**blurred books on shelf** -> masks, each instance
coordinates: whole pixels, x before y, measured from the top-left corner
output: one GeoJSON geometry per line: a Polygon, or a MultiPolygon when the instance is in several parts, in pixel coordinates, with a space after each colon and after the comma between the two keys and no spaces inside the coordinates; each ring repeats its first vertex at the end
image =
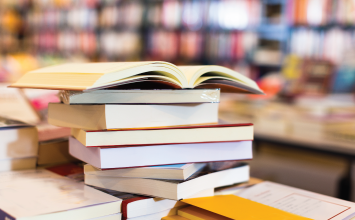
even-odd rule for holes
{"type": "Polygon", "coordinates": [[[0,165],[1,163],[0,170],[5,171],[23,169],[28,169],[36,167],[36,163],[38,152],[38,136],[37,132],[36,127],[19,121],[13,120],[0,116],[0,165]]]}

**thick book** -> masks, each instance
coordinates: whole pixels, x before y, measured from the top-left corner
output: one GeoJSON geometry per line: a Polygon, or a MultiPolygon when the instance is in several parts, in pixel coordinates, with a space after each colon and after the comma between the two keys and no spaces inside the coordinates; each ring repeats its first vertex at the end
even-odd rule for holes
{"type": "Polygon", "coordinates": [[[156,61],[148,61],[146,62],[118,62],[84,63],[70,63],[47,67],[32,71],[27,73],[10,87],[69,90],[92,90],[113,87],[117,87],[128,84],[143,82],[150,82],[167,85],[171,88],[204,88],[204,86],[215,88],[220,88],[225,87],[234,91],[258,94],[264,94],[255,82],[247,77],[233,70],[220,66],[176,66],[168,62],[156,61]]]}
{"type": "Polygon", "coordinates": [[[48,110],[48,122],[53,125],[64,127],[78,128],[82,129],[91,130],[120,129],[128,128],[151,127],[177,126],[182,125],[218,123],[218,103],[186,104],[172,104],[156,105],[120,104],[116,105],[112,104],[90,105],[68,105],[60,103],[50,103],[48,110]]]}
{"type": "Polygon", "coordinates": [[[79,142],[88,147],[96,147],[103,146],[101,147],[119,146],[142,145],[172,144],[195,143],[222,142],[253,140],[253,124],[249,123],[244,123],[242,124],[221,124],[199,125],[168,127],[146,128],[128,129],[106,130],[87,130],[72,128],[72,134],[79,142]]]}
{"type": "Polygon", "coordinates": [[[124,168],[148,166],[188,163],[196,163],[218,161],[224,161],[229,160],[233,161],[238,160],[247,160],[252,159],[252,141],[225,142],[209,143],[181,144],[158,145],[144,146],[116,147],[112,148],[92,147],[86,147],[73,137],[70,137],[69,142],[69,151],[71,155],[95,167],[102,169],[124,168]]]}
{"type": "Polygon", "coordinates": [[[38,135],[36,127],[19,121],[6,118],[0,116],[0,160],[17,159],[22,158],[35,157],[37,156],[38,146],[38,135]]]}
{"type": "Polygon", "coordinates": [[[207,168],[184,181],[149,179],[137,178],[115,177],[111,177],[91,175],[85,175],[85,183],[94,186],[119,191],[128,192],[132,193],[176,200],[187,198],[201,191],[224,186],[231,185],[237,183],[249,181],[249,166],[245,164],[242,164],[236,167],[220,171],[212,171],[207,168]]]}
{"type": "Polygon", "coordinates": [[[113,89],[104,89],[100,90],[87,91],[85,92],[81,91],[63,90],[59,92],[59,96],[61,101],[66,104],[161,104],[184,103],[218,103],[220,100],[220,89],[149,89],[151,90],[135,89],[117,90],[113,89]]]}
{"type": "Polygon", "coordinates": [[[81,182],[77,182],[43,169],[33,170],[4,172],[0,176],[0,189],[1,193],[0,206],[0,219],[6,219],[10,220],[19,219],[33,220],[40,219],[87,219],[100,217],[120,213],[120,208],[122,200],[116,197],[104,193],[91,187],[85,185],[81,182]]]}
{"type": "Polygon", "coordinates": [[[175,164],[171,165],[151,166],[134,168],[120,169],[114,169],[104,170],[100,169],[88,164],[84,165],[84,173],[88,175],[106,176],[115,177],[124,177],[145,178],[164,179],[181,180],[185,180],[196,172],[205,167],[207,163],[188,163],[186,164],[175,164]]]}

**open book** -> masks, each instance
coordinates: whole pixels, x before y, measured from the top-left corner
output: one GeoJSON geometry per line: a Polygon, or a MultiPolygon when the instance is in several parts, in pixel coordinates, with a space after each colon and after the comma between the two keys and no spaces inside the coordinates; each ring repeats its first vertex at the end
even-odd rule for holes
{"type": "MultiPolygon", "coordinates": [[[[193,88],[222,88],[222,91],[241,92],[259,94],[263,94],[255,82],[247,77],[230,69],[224,67],[211,65],[212,66],[176,66],[168,62],[154,61],[149,61],[145,62],[118,62],[96,63],[71,63],[47,67],[29,72],[10,87],[70,90],[77,90],[81,91],[108,88],[112,88],[119,89],[123,85],[134,83],[145,83],[149,82],[170,88],[184,89],[193,88]]],[[[157,85],[152,87],[157,90],[157,85]]]]}

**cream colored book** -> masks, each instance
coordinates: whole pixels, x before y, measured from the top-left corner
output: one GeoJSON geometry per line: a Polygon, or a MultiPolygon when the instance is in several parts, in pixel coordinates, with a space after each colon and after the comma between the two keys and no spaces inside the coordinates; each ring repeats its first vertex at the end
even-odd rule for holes
{"type": "Polygon", "coordinates": [[[87,147],[109,147],[116,146],[143,145],[180,144],[197,143],[224,142],[244,141],[253,140],[253,124],[249,123],[243,124],[218,124],[200,125],[178,126],[150,128],[125,129],[109,130],[87,130],[72,128],[72,136],[79,141],[79,142],[87,147]]]}
{"type": "Polygon", "coordinates": [[[63,90],[59,92],[60,100],[64,103],[69,105],[78,104],[150,104],[194,103],[220,103],[220,89],[129,89],[125,90],[105,89],[100,90],[95,90],[86,92],[80,91],[63,90]]]}
{"type": "Polygon", "coordinates": [[[170,86],[172,88],[222,88],[222,90],[232,90],[236,92],[263,94],[263,93],[255,82],[247,77],[233,70],[220,66],[209,65],[207,66],[176,66],[168,62],[156,61],[149,61],[145,62],[112,62],[90,63],[71,63],[47,67],[33,71],[27,73],[10,87],[27,88],[56,89],[65,90],[77,90],[81,91],[88,90],[93,90],[111,87],[115,87],[127,84],[148,81],[170,86]]]}
{"type": "Polygon", "coordinates": [[[114,105],[110,104],[96,105],[68,105],[60,103],[50,103],[48,106],[48,122],[53,125],[63,127],[79,128],[89,130],[120,129],[136,128],[159,127],[187,125],[200,124],[212,124],[218,122],[218,103],[184,104],[147,105],[141,104],[114,105]]]}
{"type": "Polygon", "coordinates": [[[212,196],[214,195],[214,188],[245,182],[249,181],[249,166],[246,164],[240,164],[232,168],[219,171],[214,171],[208,168],[208,167],[200,172],[183,181],[179,180],[144,179],[142,178],[115,177],[91,175],[85,174],[85,184],[101,188],[123,192],[162,198],[177,200],[189,198],[200,191],[209,190],[203,197],[212,196]]]}

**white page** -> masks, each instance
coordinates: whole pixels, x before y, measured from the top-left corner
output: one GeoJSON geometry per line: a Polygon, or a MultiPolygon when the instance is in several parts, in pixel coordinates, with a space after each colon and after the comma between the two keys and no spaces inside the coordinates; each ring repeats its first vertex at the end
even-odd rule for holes
{"type": "Polygon", "coordinates": [[[355,212],[355,203],[307,191],[266,181],[235,194],[247,199],[280,209],[295,214],[317,220],[330,220],[350,219],[355,212]]]}

